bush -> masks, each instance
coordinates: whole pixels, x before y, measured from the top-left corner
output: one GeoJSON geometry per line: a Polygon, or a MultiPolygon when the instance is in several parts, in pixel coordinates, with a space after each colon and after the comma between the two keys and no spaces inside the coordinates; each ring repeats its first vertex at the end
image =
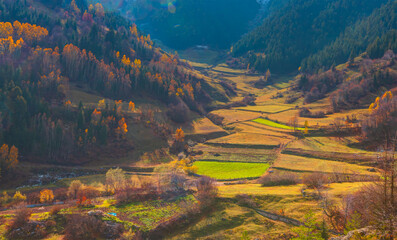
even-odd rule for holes
{"type": "Polygon", "coordinates": [[[44,238],[46,234],[45,229],[45,227],[40,224],[29,222],[29,221],[31,214],[30,210],[26,209],[27,208],[22,208],[16,212],[16,214],[13,220],[9,226],[8,225],[7,230],[6,237],[9,239],[13,239],[17,240],[19,239],[23,240],[28,239],[40,239],[44,238]]]}
{"type": "Polygon", "coordinates": [[[209,120],[210,119],[214,124],[221,126],[223,125],[224,117],[211,113],[210,112],[207,116],[209,120]]]}
{"type": "Polygon", "coordinates": [[[294,174],[288,173],[283,174],[273,173],[262,177],[258,180],[259,182],[263,187],[268,186],[283,186],[294,185],[300,182],[299,181],[298,177],[294,174]]]}
{"type": "Polygon", "coordinates": [[[20,193],[20,191],[16,191],[16,192],[13,197],[13,202],[15,203],[19,203],[25,201],[26,201],[26,196],[20,193]]]}
{"type": "Polygon", "coordinates": [[[197,180],[196,184],[197,188],[197,197],[196,197],[199,202],[200,208],[203,209],[208,207],[212,205],[215,199],[218,195],[218,190],[216,186],[216,180],[213,179],[208,177],[201,177],[197,180]]]}
{"type": "Polygon", "coordinates": [[[40,196],[39,192],[30,192],[32,193],[28,193],[27,196],[27,202],[30,204],[39,204],[40,202],[40,196]]]}
{"type": "Polygon", "coordinates": [[[313,118],[323,118],[325,117],[325,113],[321,111],[315,112],[314,113],[312,112],[307,108],[304,107],[300,109],[299,114],[300,117],[313,118]]]}
{"type": "Polygon", "coordinates": [[[53,191],[54,197],[55,200],[60,201],[66,201],[68,198],[68,190],[65,188],[58,188],[53,191]]]}
{"type": "Polygon", "coordinates": [[[93,216],[87,216],[75,214],[69,217],[65,229],[65,235],[64,239],[69,240],[93,240],[97,239],[104,238],[105,224],[100,220],[93,216]]]}
{"type": "Polygon", "coordinates": [[[54,206],[53,206],[50,211],[49,213],[51,216],[58,215],[59,213],[62,209],[62,207],[58,205],[54,206]]]}
{"type": "Polygon", "coordinates": [[[257,204],[252,197],[246,194],[240,194],[236,195],[236,197],[237,200],[239,205],[245,206],[247,207],[256,208],[257,206],[257,204]]]}
{"type": "Polygon", "coordinates": [[[173,105],[171,105],[168,107],[167,116],[173,121],[177,123],[184,123],[188,121],[189,117],[189,109],[187,105],[182,101],[180,100],[177,104],[173,105]]]}
{"type": "Polygon", "coordinates": [[[22,208],[16,212],[15,216],[12,222],[9,226],[9,230],[14,229],[20,228],[27,224],[31,215],[31,211],[30,210],[26,208],[22,208]]]}
{"type": "Polygon", "coordinates": [[[323,174],[319,173],[314,173],[312,174],[308,174],[303,177],[303,184],[304,184],[310,189],[314,189],[318,191],[319,191],[325,187],[323,186],[329,182],[327,176],[323,174]]]}

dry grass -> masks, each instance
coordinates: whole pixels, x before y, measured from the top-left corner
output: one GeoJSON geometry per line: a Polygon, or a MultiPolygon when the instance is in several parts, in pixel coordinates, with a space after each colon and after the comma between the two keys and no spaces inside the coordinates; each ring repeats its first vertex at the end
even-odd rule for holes
{"type": "Polygon", "coordinates": [[[306,138],[291,142],[286,146],[287,151],[289,148],[306,150],[313,151],[318,151],[334,153],[334,152],[343,153],[352,153],[357,154],[357,158],[360,155],[366,155],[376,157],[377,153],[363,150],[362,149],[352,148],[347,145],[355,143],[359,141],[352,137],[339,138],[335,137],[309,137],[311,138],[306,138]]]}
{"type": "MultiPolygon", "coordinates": [[[[298,125],[304,125],[305,121],[308,121],[309,127],[318,126],[323,127],[327,127],[331,125],[329,124],[332,124],[336,118],[346,118],[346,116],[350,116],[354,114],[354,115],[359,116],[362,114],[367,112],[367,110],[365,109],[355,109],[351,110],[339,113],[335,113],[331,115],[326,116],[325,118],[307,118],[299,117],[298,119],[298,125]]],[[[290,110],[284,112],[273,114],[268,115],[268,118],[274,121],[278,121],[287,124],[290,120],[292,116],[296,116],[297,115],[299,116],[299,110],[290,110]]],[[[326,111],[326,109],[320,109],[318,110],[326,111]]]]}
{"type": "MultiPolygon", "coordinates": [[[[269,195],[282,196],[301,196],[301,190],[304,184],[300,184],[291,186],[282,186],[266,187],[262,187],[261,184],[234,184],[232,185],[221,185],[218,187],[220,196],[227,198],[233,198],[239,194],[245,194],[257,196],[265,196],[269,195]]],[[[326,191],[330,196],[339,197],[345,196],[352,193],[358,191],[361,187],[365,186],[370,183],[362,182],[348,182],[346,183],[336,183],[328,184],[326,191]]]]}
{"type": "Polygon", "coordinates": [[[210,153],[210,152],[205,153],[197,158],[199,160],[209,160],[225,162],[251,162],[260,163],[273,162],[276,157],[277,156],[275,151],[269,150],[268,149],[268,153],[263,154],[253,153],[249,154],[245,153],[237,153],[223,152],[225,153],[214,152],[210,153]]]}
{"type": "Polygon", "coordinates": [[[208,143],[215,144],[245,145],[250,146],[263,146],[276,147],[289,141],[289,139],[279,137],[275,137],[267,135],[252,133],[239,132],[231,135],[216,139],[215,139],[208,141],[208,143]]]}
{"type": "Polygon", "coordinates": [[[217,239],[221,240],[226,239],[232,240],[251,239],[259,239],[265,236],[275,240],[280,235],[291,231],[292,227],[283,223],[270,220],[261,216],[251,209],[239,206],[236,204],[228,202],[219,202],[214,211],[202,218],[196,223],[188,227],[181,232],[167,238],[166,239],[180,240],[201,239],[217,239]],[[246,238],[242,237],[247,234],[246,238]]]}
{"type": "Polygon", "coordinates": [[[297,171],[318,172],[330,173],[355,174],[375,175],[376,173],[369,172],[368,169],[370,167],[360,166],[355,164],[351,164],[342,162],[323,160],[313,158],[309,158],[291,155],[280,154],[278,158],[274,163],[273,167],[277,168],[286,169],[297,171]]]}
{"type": "Polygon", "coordinates": [[[248,121],[246,122],[234,124],[237,128],[241,128],[243,132],[248,132],[261,133],[265,134],[291,138],[292,136],[288,133],[291,133],[291,130],[271,127],[263,124],[262,124],[252,121],[248,121]]]}
{"type": "Polygon", "coordinates": [[[263,105],[249,106],[236,108],[237,110],[250,111],[264,113],[277,113],[291,109],[291,106],[289,105],[284,105],[281,104],[277,105],[263,105]]]}
{"type": "Polygon", "coordinates": [[[218,110],[211,112],[211,113],[224,117],[224,124],[228,124],[237,122],[241,122],[255,119],[261,116],[263,116],[263,114],[255,112],[250,112],[237,110],[227,109],[220,109],[222,110],[218,110]]]}
{"type": "Polygon", "coordinates": [[[274,154],[275,152],[274,150],[262,149],[242,148],[225,148],[213,146],[205,144],[199,144],[195,146],[195,150],[200,150],[206,153],[218,153],[222,154],[223,153],[236,154],[240,154],[259,155],[263,155],[274,154]]]}
{"type": "Polygon", "coordinates": [[[223,134],[221,133],[226,134],[226,131],[220,127],[216,125],[207,118],[201,118],[194,121],[193,122],[193,126],[191,132],[186,132],[189,134],[205,135],[209,134],[218,133],[223,134]]]}

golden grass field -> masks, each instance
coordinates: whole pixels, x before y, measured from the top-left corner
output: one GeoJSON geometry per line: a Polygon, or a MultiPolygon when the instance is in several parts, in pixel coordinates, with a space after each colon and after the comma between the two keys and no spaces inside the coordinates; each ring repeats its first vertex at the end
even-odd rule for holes
{"type": "Polygon", "coordinates": [[[334,137],[311,137],[309,138],[305,138],[290,142],[286,147],[286,149],[292,148],[295,149],[299,149],[313,151],[331,152],[346,153],[353,153],[358,155],[358,156],[362,155],[366,155],[376,157],[378,153],[374,152],[367,151],[360,149],[356,148],[352,148],[347,145],[359,142],[356,138],[352,137],[346,137],[342,138],[334,137]]]}
{"type": "Polygon", "coordinates": [[[286,134],[290,132],[290,130],[285,129],[281,129],[275,128],[265,125],[251,121],[246,121],[248,122],[236,123],[229,126],[231,126],[236,127],[233,129],[239,132],[261,134],[271,136],[285,138],[293,139],[294,138],[292,135],[286,134]]]}
{"type": "Polygon", "coordinates": [[[313,172],[336,173],[349,174],[372,175],[376,175],[376,173],[369,172],[368,169],[371,167],[362,166],[354,164],[351,164],[343,162],[324,160],[320,159],[303,157],[297,156],[292,155],[280,154],[272,167],[291,170],[303,172],[313,172]]]}
{"type": "MultiPolygon", "coordinates": [[[[318,126],[323,127],[328,127],[338,118],[344,119],[348,116],[350,117],[353,115],[359,116],[364,113],[367,113],[367,109],[355,109],[353,110],[346,111],[339,113],[335,113],[331,115],[328,115],[324,118],[309,118],[299,117],[298,120],[298,125],[303,126],[306,120],[307,122],[308,120],[309,127],[314,127],[318,126]]],[[[292,117],[294,116],[298,116],[299,114],[299,110],[291,110],[283,112],[274,114],[269,114],[268,117],[269,119],[274,121],[278,121],[285,124],[289,123],[292,117]]]]}
{"type": "Polygon", "coordinates": [[[239,132],[234,134],[233,134],[220,138],[215,139],[208,141],[208,143],[217,144],[228,144],[245,145],[249,146],[250,145],[261,145],[265,146],[276,147],[289,141],[289,139],[279,137],[275,137],[267,135],[262,134],[252,133],[239,132]]]}
{"type": "Polygon", "coordinates": [[[195,134],[200,135],[204,135],[211,134],[215,133],[226,134],[226,131],[222,128],[216,125],[207,118],[199,118],[201,119],[194,120],[192,125],[192,130],[187,132],[185,130],[185,133],[195,135],[195,134]]]}
{"type": "Polygon", "coordinates": [[[248,106],[236,108],[237,110],[250,111],[264,113],[277,113],[292,109],[290,105],[283,105],[279,104],[281,105],[262,105],[248,106]]]}

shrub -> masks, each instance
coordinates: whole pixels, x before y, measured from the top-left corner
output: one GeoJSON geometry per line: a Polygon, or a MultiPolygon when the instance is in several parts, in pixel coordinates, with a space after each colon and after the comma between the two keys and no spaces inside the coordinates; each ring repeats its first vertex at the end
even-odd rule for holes
{"type": "Polygon", "coordinates": [[[91,186],[83,186],[83,187],[79,189],[77,196],[80,199],[85,196],[86,197],[91,199],[94,198],[99,197],[101,194],[100,190],[98,188],[91,186]]]}
{"type": "Polygon", "coordinates": [[[317,190],[319,196],[321,196],[321,190],[325,187],[323,186],[329,182],[329,181],[326,175],[319,173],[312,173],[314,174],[309,174],[304,176],[303,179],[303,184],[304,184],[308,187],[306,188],[317,190]]]}
{"type": "Polygon", "coordinates": [[[196,181],[197,191],[197,199],[199,202],[201,210],[202,209],[206,208],[212,205],[215,199],[218,195],[218,190],[216,186],[216,180],[213,179],[208,177],[201,177],[196,181]]]}
{"type": "Polygon", "coordinates": [[[20,193],[20,191],[16,191],[16,192],[13,197],[13,201],[14,203],[18,203],[21,202],[26,201],[26,196],[20,193]]]}
{"type": "Polygon", "coordinates": [[[57,188],[59,189],[55,189],[53,193],[54,195],[54,199],[58,200],[59,201],[66,201],[68,198],[68,190],[65,188],[57,188]]]}
{"type": "Polygon", "coordinates": [[[236,195],[236,197],[237,200],[239,205],[245,206],[253,208],[257,207],[257,204],[252,197],[246,194],[240,194],[236,195]]]}
{"type": "Polygon", "coordinates": [[[189,109],[187,105],[182,101],[179,101],[178,103],[174,105],[170,105],[167,112],[167,116],[173,121],[177,123],[185,123],[189,118],[189,109]]]}
{"type": "Polygon", "coordinates": [[[58,215],[59,213],[62,209],[62,207],[58,205],[54,206],[53,206],[50,211],[49,213],[51,216],[58,215]]]}
{"type": "Polygon", "coordinates": [[[9,230],[14,229],[20,228],[25,225],[29,222],[29,219],[31,215],[31,211],[30,210],[26,208],[23,208],[17,211],[16,212],[15,216],[12,222],[9,226],[9,230]]]}
{"type": "Polygon", "coordinates": [[[261,185],[265,187],[266,186],[281,186],[294,185],[300,182],[298,178],[295,174],[289,173],[281,174],[277,173],[273,173],[262,177],[258,180],[261,185]]]}
{"type": "Polygon", "coordinates": [[[105,225],[102,221],[98,219],[93,216],[87,216],[75,214],[69,217],[65,229],[65,235],[64,239],[69,240],[93,240],[97,239],[104,238],[105,225]]]}
{"type": "Polygon", "coordinates": [[[223,125],[224,117],[211,113],[210,113],[206,116],[215,124],[221,126],[223,125]]]}
{"type": "Polygon", "coordinates": [[[315,112],[314,113],[312,112],[307,108],[304,107],[300,109],[299,114],[300,117],[315,118],[323,118],[325,117],[325,113],[321,111],[315,112]]]}
{"type": "Polygon", "coordinates": [[[13,220],[9,226],[7,228],[6,237],[9,239],[15,239],[15,240],[19,239],[23,240],[28,239],[40,239],[44,238],[46,234],[44,226],[40,224],[29,222],[29,221],[31,214],[30,210],[26,209],[27,208],[22,208],[16,212],[16,214],[13,220]]]}

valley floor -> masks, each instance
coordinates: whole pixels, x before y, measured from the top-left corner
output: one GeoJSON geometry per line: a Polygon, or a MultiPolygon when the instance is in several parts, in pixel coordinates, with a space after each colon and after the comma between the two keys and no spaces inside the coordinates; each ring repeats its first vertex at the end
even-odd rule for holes
{"type": "MultiPolygon", "coordinates": [[[[297,127],[291,127],[291,121],[298,113],[297,106],[303,106],[303,101],[301,95],[292,103],[287,103],[288,98],[299,93],[293,92],[290,87],[296,82],[293,76],[274,76],[274,84],[261,89],[254,88],[254,82],[259,80],[260,76],[256,74],[250,74],[243,70],[230,69],[225,63],[212,66],[201,63],[191,63],[197,70],[206,75],[215,87],[221,81],[225,81],[236,86],[237,95],[230,101],[238,101],[249,95],[255,97],[255,105],[215,110],[210,114],[223,118],[222,125],[217,125],[208,118],[200,116],[194,120],[192,125],[186,128],[186,137],[198,141],[191,149],[202,154],[196,155],[194,165],[198,167],[198,174],[209,176],[218,180],[219,192],[219,199],[212,212],[205,214],[193,223],[166,237],[168,239],[277,239],[288,236],[295,225],[283,221],[283,217],[303,222],[305,213],[312,211],[318,219],[322,220],[322,211],[313,191],[304,189],[302,184],[287,186],[270,186],[264,187],[257,181],[260,177],[277,174],[293,174],[300,178],[306,174],[319,173],[326,174],[329,178],[337,176],[341,179],[340,183],[327,184],[325,193],[338,202],[346,195],[354,192],[366,184],[365,180],[377,175],[371,163],[378,153],[352,147],[358,142],[355,136],[337,137],[327,134],[325,130],[331,128],[336,119],[354,115],[358,116],[365,111],[360,109],[328,115],[323,118],[297,118],[297,127]],[[253,202],[252,206],[240,201],[242,195],[248,195],[253,202]],[[281,217],[277,220],[271,219],[264,212],[281,217]],[[308,125],[305,134],[305,121],[308,125]]],[[[151,162],[141,157],[141,161],[136,161],[143,152],[150,152],[167,146],[166,142],[161,141],[143,127],[132,123],[127,138],[138,140],[140,152],[134,152],[118,159],[100,158],[95,164],[91,163],[82,168],[99,169],[112,166],[137,167],[126,171],[129,174],[143,178],[152,174],[151,167],[161,165],[161,162],[151,162]],[[139,171],[143,168],[149,171],[139,171]]],[[[106,199],[98,199],[95,208],[108,212],[115,212],[122,216],[121,221],[132,221],[142,227],[150,229],[166,219],[170,218],[181,209],[178,201],[194,201],[188,197],[174,202],[150,202],[125,206],[126,209],[117,209],[106,199]]],[[[36,187],[35,189],[50,187],[54,188],[67,186],[73,180],[78,179],[87,184],[104,182],[104,172],[98,174],[62,180],[50,185],[36,187]]],[[[96,104],[99,99],[75,87],[72,102],[76,105],[83,97],[86,104],[96,104]]],[[[327,98],[304,106],[312,110],[320,110],[325,111],[331,107],[327,98]]],[[[0,212],[0,218],[7,222],[13,214],[13,210],[0,212]]],[[[46,207],[36,211],[34,216],[39,217],[49,211],[46,207]]],[[[58,239],[62,236],[52,236],[48,239],[58,239]]],[[[0,232],[4,231],[5,225],[1,225],[0,232]]],[[[73,208],[68,209],[64,211],[73,211],[73,208]]]]}

